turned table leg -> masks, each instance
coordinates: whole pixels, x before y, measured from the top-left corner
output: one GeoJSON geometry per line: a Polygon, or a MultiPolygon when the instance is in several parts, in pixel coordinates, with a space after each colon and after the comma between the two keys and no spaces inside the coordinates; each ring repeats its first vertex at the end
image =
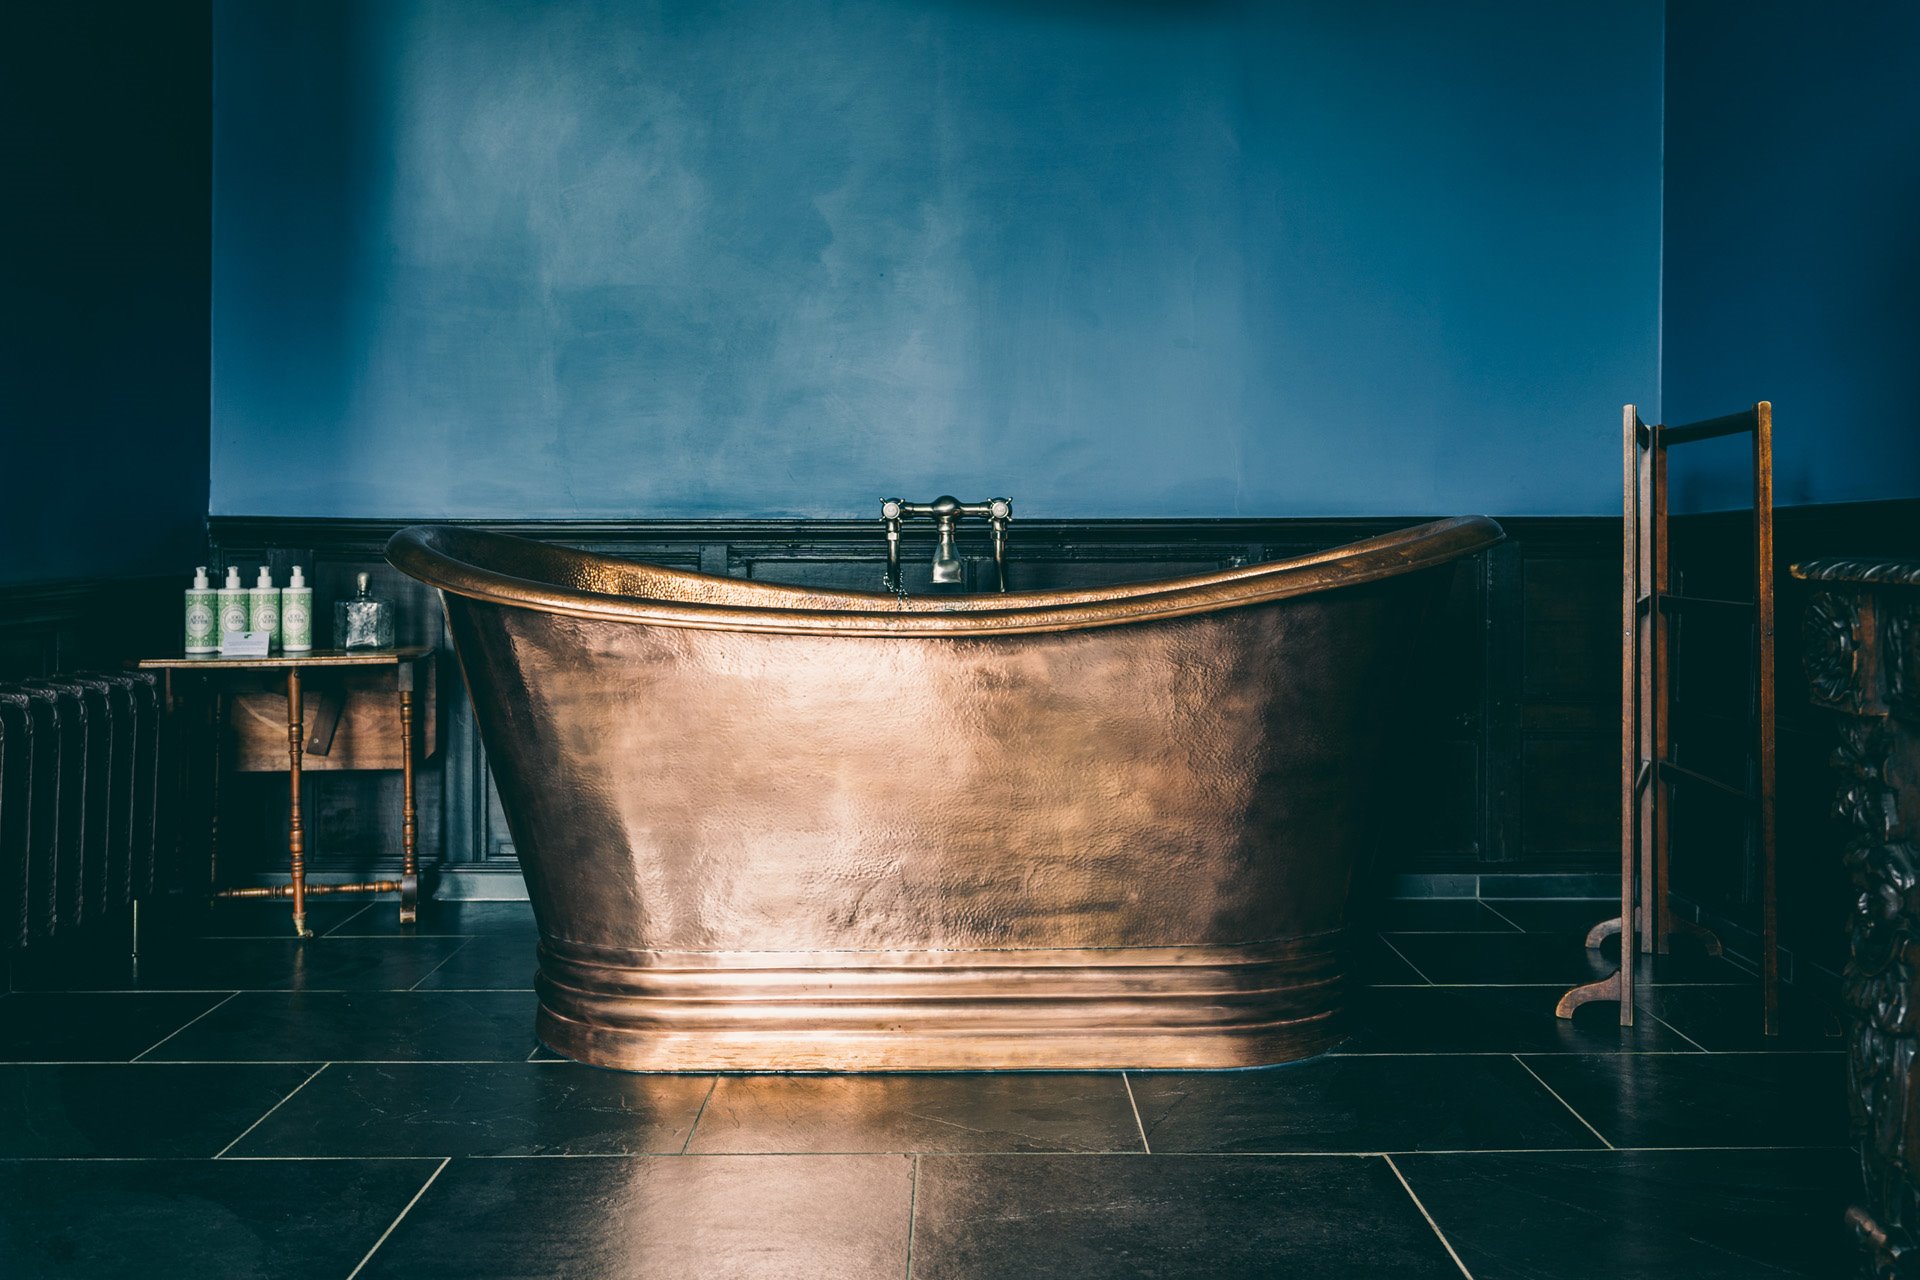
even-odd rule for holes
{"type": "Polygon", "coordinates": [[[209,895],[217,895],[219,888],[219,862],[221,769],[225,726],[225,702],[222,692],[214,688],[211,713],[212,723],[208,834],[209,895]]]}
{"type": "Polygon", "coordinates": [[[306,927],[305,857],[303,822],[301,808],[301,789],[304,736],[300,675],[297,668],[289,668],[287,679],[290,792],[289,845],[294,934],[305,939],[314,935],[306,927]]]}
{"type": "Polygon", "coordinates": [[[413,924],[417,919],[418,883],[417,865],[413,709],[413,664],[402,663],[396,673],[402,743],[403,803],[402,812],[403,869],[400,920],[401,924],[413,924]]]}

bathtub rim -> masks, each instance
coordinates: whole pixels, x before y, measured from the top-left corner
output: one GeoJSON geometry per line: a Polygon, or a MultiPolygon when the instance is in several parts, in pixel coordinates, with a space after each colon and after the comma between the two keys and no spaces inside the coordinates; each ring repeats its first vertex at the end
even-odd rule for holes
{"type": "Polygon", "coordinates": [[[1016,635],[1078,630],[1198,615],[1370,583],[1432,568],[1492,547],[1506,538],[1498,522],[1477,515],[1440,519],[1295,557],[1194,575],[1094,588],[898,598],[883,593],[795,587],[671,568],[468,526],[424,523],[400,529],[386,544],[386,558],[396,569],[444,592],[491,604],[588,619],[699,629],[799,635],[904,636],[1016,635]],[[646,593],[601,591],[567,584],[597,579],[640,579],[650,588],[646,593]],[[486,561],[543,568],[538,578],[487,566],[486,561]]]}

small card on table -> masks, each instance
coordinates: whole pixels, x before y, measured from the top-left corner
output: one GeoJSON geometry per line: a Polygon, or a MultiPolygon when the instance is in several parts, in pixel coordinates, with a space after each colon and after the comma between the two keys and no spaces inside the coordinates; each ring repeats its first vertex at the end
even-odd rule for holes
{"type": "Polygon", "coordinates": [[[223,633],[220,648],[221,656],[239,657],[250,656],[269,657],[271,633],[267,631],[228,631],[223,633]]]}

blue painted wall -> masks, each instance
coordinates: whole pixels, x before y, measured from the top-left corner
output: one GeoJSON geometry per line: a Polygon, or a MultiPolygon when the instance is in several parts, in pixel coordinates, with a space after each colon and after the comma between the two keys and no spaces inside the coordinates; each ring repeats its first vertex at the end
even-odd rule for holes
{"type": "Polygon", "coordinates": [[[1027,516],[1617,511],[1617,406],[1657,397],[1663,9],[1657,1],[1250,4],[975,0],[809,0],[794,4],[216,0],[212,511],[223,514],[600,517],[870,514],[876,495],[1011,492],[1027,516]]]}
{"type": "Polygon", "coordinates": [[[0,585],[180,572],[183,587],[203,540],[208,498],[209,18],[204,7],[73,0],[56,4],[17,4],[0,8],[0,221],[7,241],[0,265],[0,585]]]}
{"type": "MultiPolygon", "coordinates": [[[[1672,0],[1668,7],[1664,401],[1669,422],[1720,414],[1765,397],[1775,404],[1776,502],[1786,505],[1920,496],[1920,74],[1920,4],[1874,0],[1825,10],[1792,0],[1672,0]]],[[[1685,510],[1745,506],[1747,465],[1738,440],[1675,456],[1675,502],[1685,510]]]]}

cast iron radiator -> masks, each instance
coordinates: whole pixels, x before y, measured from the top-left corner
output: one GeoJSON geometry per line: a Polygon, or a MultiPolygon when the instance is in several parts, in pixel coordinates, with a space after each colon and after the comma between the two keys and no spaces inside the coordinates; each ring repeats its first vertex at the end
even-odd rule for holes
{"type": "Polygon", "coordinates": [[[145,672],[88,672],[0,684],[0,951],[103,917],[154,891],[160,842],[160,703],[157,677],[145,672]]]}

